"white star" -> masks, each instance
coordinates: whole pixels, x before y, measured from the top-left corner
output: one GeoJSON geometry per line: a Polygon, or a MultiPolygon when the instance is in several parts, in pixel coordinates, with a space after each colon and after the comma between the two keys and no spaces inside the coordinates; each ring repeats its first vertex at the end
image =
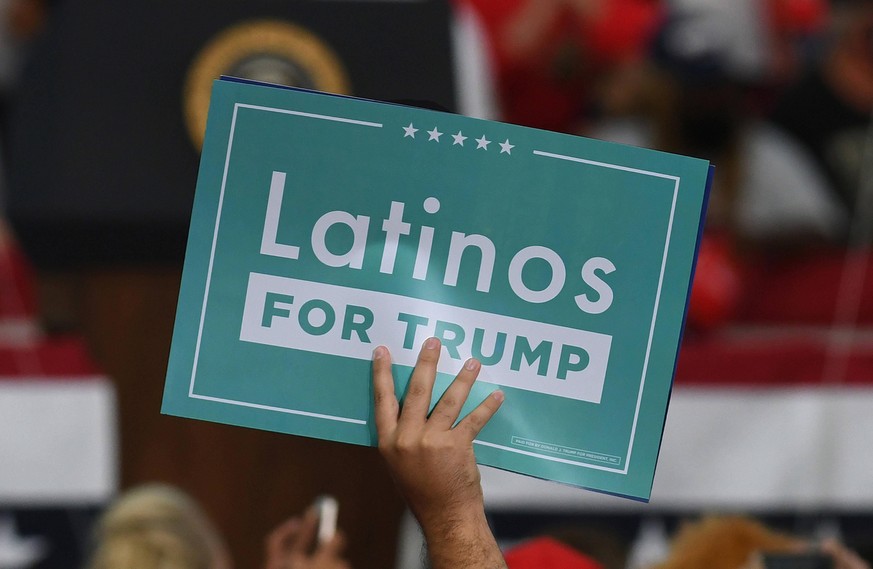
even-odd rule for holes
{"type": "Polygon", "coordinates": [[[478,139],[475,139],[477,143],[477,149],[484,149],[488,150],[487,149],[488,144],[492,141],[487,140],[483,134],[482,137],[478,139]]]}
{"type": "Polygon", "coordinates": [[[450,135],[452,136],[454,140],[453,145],[459,145],[464,146],[464,142],[468,137],[464,136],[460,130],[457,134],[450,135]]]}
{"type": "Polygon", "coordinates": [[[412,121],[408,126],[402,127],[405,132],[404,137],[410,137],[415,138],[415,133],[420,129],[414,128],[412,121]]]}
{"type": "Polygon", "coordinates": [[[428,141],[430,141],[434,140],[438,142],[440,137],[443,133],[442,133],[438,131],[436,126],[432,129],[434,130],[426,131],[427,132],[429,136],[428,141]]]}
{"type": "Polygon", "coordinates": [[[498,143],[501,148],[500,153],[504,153],[504,152],[511,155],[511,149],[515,147],[516,146],[510,144],[508,139],[506,139],[506,141],[502,143],[498,143]]]}

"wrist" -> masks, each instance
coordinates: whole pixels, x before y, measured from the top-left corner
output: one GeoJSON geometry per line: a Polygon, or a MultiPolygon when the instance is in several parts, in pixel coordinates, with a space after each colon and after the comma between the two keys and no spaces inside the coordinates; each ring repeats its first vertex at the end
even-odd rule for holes
{"type": "Polygon", "coordinates": [[[487,521],[483,507],[451,508],[445,509],[429,518],[418,518],[428,546],[429,555],[434,569],[450,568],[455,569],[505,569],[505,562],[487,521]]]}
{"type": "Polygon", "coordinates": [[[426,538],[441,538],[450,537],[454,534],[478,533],[483,528],[489,528],[484,510],[484,506],[459,504],[461,505],[443,507],[431,512],[419,514],[414,511],[426,538]]]}

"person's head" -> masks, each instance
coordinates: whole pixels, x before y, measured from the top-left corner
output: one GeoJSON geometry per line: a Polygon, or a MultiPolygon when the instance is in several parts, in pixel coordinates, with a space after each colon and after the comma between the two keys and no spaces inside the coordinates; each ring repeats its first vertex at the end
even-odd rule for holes
{"type": "Polygon", "coordinates": [[[572,547],[550,537],[544,536],[529,540],[508,550],[503,556],[508,569],[604,569],[603,565],[591,557],[578,551],[572,547]]]}
{"type": "Polygon", "coordinates": [[[742,569],[759,553],[781,553],[794,552],[803,547],[803,542],[795,537],[777,532],[752,519],[740,516],[727,516],[725,517],[711,517],[684,525],[673,540],[668,558],[654,569],[698,569],[704,567],[708,569],[742,569]]]}
{"type": "Polygon", "coordinates": [[[565,525],[546,529],[542,534],[556,540],[587,556],[598,563],[604,569],[622,569],[627,566],[628,550],[628,544],[616,534],[605,529],[591,525],[565,525]]]}
{"type": "Polygon", "coordinates": [[[150,484],[130,490],[117,499],[102,516],[96,529],[96,543],[88,569],[228,569],[230,565],[222,540],[204,513],[194,500],[179,490],[166,485],[150,484]]]}

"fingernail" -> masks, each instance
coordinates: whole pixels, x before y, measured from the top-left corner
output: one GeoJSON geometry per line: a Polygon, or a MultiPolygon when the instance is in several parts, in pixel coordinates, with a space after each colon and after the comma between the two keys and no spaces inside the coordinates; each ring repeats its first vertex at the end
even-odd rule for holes
{"type": "Polygon", "coordinates": [[[373,352],[373,359],[375,360],[383,358],[386,354],[387,349],[383,346],[377,346],[373,352]]]}
{"type": "Polygon", "coordinates": [[[465,366],[464,366],[466,370],[471,371],[475,370],[479,365],[479,361],[474,358],[471,358],[466,361],[465,366]]]}
{"type": "Polygon", "coordinates": [[[503,402],[505,398],[505,394],[501,390],[497,390],[493,392],[492,392],[491,396],[493,399],[499,403],[503,402]]]}
{"type": "Polygon", "coordinates": [[[429,350],[438,348],[439,346],[439,342],[436,338],[432,337],[426,340],[424,344],[424,348],[429,350]]]}

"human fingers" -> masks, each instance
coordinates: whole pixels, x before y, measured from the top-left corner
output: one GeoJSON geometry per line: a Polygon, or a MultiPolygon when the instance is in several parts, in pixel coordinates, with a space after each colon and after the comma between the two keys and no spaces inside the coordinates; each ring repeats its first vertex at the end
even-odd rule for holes
{"type": "Polygon", "coordinates": [[[315,557],[322,559],[334,559],[339,560],[346,544],[346,540],[344,534],[338,530],[330,539],[319,545],[315,553],[315,557]]]}
{"type": "Polygon", "coordinates": [[[377,431],[380,441],[396,428],[399,406],[395,393],[390,354],[387,348],[379,345],[374,351],[373,358],[373,373],[374,395],[375,419],[377,431]]]}
{"type": "Polygon", "coordinates": [[[315,539],[318,523],[318,513],[315,507],[310,507],[305,513],[302,519],[297,532],[291,541],[289,549],[292,553],[305,554],[310,551],[315,539]]]}
{"type": "Polygon", "coordinates": [[[285,560],[287,549],[292,540],[299,530],[301,521],[298,517],[293,517],[282,523],[269,533],[266,539],[265,545],[266,555],[266,569],[281,569],[285,564],[285,560]]]}
{"type": "Polygon", "coordinates": [[[465,363],[461,370],[442,396],[428,419],[428,426],[440,430],[448,430],[457,419],[475,380],[481,368],[480,361],[470,357],[465,363]]]}
{"type": "Polygon", "coordinates": [[[421,349],[407,389],[399,420],[399,425],[423,424],[426,418],[430,403],[441,346],[440,341],[436,338],[429,338],[424,343],[421,349]]]}
{"type": "Polygon", "coordinates": [[[854,552],[841,543],[835,540],[827,540],[821,544],[820,549],[833,557],[835,569],[870,569],[870,565],[854,552]]]}
{"type": "Polygon", "coordinates": [[[490,394],[478,406],[459,422],[455,429],[459,430],[464,433],[470,441],[476,438],[481,430],[494,415],[503,403],[505,396],[502,391],[497,390],[490,394]]]}

